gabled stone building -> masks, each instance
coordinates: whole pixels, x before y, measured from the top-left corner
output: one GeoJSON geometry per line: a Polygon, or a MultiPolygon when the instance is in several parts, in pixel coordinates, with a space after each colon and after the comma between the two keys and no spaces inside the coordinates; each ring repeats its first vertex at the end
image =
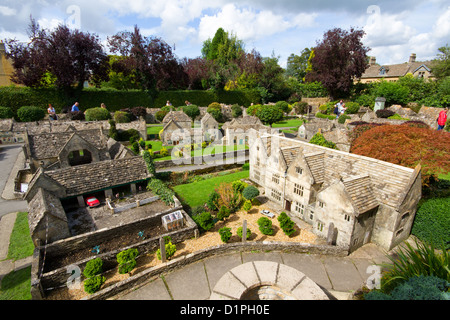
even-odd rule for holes
{"type": "Polygon", "coordinates": [[[399,244],[409,236],[414,218],[421,195],[421,179],[420,166],[412,169],[369,158],[274,135],[261,135],[252,129],[250,147],[250,179],[264,188],[266,196],[285,211],[311,224],[315,233],[331,243],[348,248],[350,252],[369,242],[373,242],[388,250],[399,244]]]}
{"type": "Polygon", "coordinates": [[[270,127],[263,125],[259,118],[255,116],[245,116],[240,118],[236,118],[230,121],[225,123],[222,127],[224,134],[224,144],[229,145],[239,145],[248,144],[248,140],[249,132],[252,129],[259,131],[264,130],[265,132],[271,129],[270,127]]]}
{"type": "Polygon", "coordinates": [[[204,141],[214,141],[221,137],[219,137],[219,124],[210,113],[207,113],[202,117],[201,122],[201,127],[204,141]]]}
{"type": "Polygon", "coordinates": [[[161,140],[163,145],[169,146],[173,145],[177,145],[183,140],[193,134],[192,127],[192,121],[190,117],[186,115],[183,111],[170,111],[164,118],[162,122],[163,124],[163,131],[161,135],[161,140]]]}

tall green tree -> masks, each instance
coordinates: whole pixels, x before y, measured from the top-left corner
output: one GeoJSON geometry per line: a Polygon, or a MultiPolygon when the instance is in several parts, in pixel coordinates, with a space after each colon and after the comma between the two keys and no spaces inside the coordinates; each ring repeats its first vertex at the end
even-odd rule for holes
{"type": "Polygon", "coordinates": [[[308,60],[310,56],[312,49],[308,48],[304,48],[299,56],[293,53],[289,56],[287,60],[286,75],[292,77],[296,78],[299,81],[303,81],[306,74],[306,70],[308,66],[308,60]]]}
{"type": "Polygon", "coordinates": [[[437,57],[438,58],[434,60],[434,63],[431,69],[434,76],[438,79],[442,79],[448,76],[450,76],[450,48],[448,44],[447,45],[438,49],[440,53],[438,53],[437,57]]]}

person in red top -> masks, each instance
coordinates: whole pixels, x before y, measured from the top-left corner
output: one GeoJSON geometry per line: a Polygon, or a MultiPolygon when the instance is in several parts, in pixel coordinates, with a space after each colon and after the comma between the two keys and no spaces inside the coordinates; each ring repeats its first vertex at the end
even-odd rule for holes
{"type": "Polygon", "coordinates": [[[442,130],[445,126],[447,119],[447,113],[449,109],[448,107],[445,107],[444,110],[440,111],[439,115],[437,119],[438,126],[437,130],[442,130]]]}

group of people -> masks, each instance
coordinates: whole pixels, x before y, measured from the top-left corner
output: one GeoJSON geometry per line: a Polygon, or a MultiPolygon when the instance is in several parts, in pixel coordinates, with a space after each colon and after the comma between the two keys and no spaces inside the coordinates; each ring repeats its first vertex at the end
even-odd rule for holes
{"type": "MultiPolygon", "coordinates": [[[[50,104],[48,104],[48,108],[47,111],[49,115],[49,119],[52,120],[57,120],[57,117],[55,108],[50,104]]],[[[78,112],[80,111],[79,106],[79,102],[75,102],[73,106],[71,108],[70,112],[78,112]]],[[[105,103],[101,103],[101,108],[106,109],[106,107],[105,103]]]]}
{"type": "Polygon", "coordinates": [[[343,100],[341,100],[335,105],[334,114],[336,114],[336,119],[343,114],[348,109],[345,106],[345,102],[344,104],[343,100]]]}

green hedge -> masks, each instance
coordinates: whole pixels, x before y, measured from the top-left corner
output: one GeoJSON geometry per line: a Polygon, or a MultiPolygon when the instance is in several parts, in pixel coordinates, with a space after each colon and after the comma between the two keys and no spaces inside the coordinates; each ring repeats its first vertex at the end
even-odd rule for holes
{"type": "Polygon", "coordinates": [[[444,198],[431,198],[424,201],[420,206],[416,214],[412,230],[412,234],[416,236],[423,241],[431,242],[438,245],[442,242],[446,243],[446,242],[450,241],[450,216],[449,212],[450,204],[450,197],[444,198]]]}
{"type": "Polygon", "coordinates": [[[99,107],[101,103],[105,103],[108,110],[112,112],[122,109],[140,106],[148,108],[159,108],[164,106],[168,99],[175,107],[184,106],[186,100],[198,106],[207,106],[213,102],[218,102],[228,104],[237,104],[247,107],[252,103],[260,103],[261,98],[257,90],[233,91],[190,90],[168,91],[158,92],[154,98],[149,92],[138,90],[125,90],[86,88],[79,92],[74,92],[70,98],[59,90],[50,88],[40,89],[36,89],[25,87],[18,87],[11,86],[7,87],[0,87],[0,106],[7,107],[16,115],[19,108],[23,106],[38,106],[46,110],[49,103],[53,105],[59,114],[64,108],[70,108],[77,100],[80,104],[80,110],[99,107]]]}

